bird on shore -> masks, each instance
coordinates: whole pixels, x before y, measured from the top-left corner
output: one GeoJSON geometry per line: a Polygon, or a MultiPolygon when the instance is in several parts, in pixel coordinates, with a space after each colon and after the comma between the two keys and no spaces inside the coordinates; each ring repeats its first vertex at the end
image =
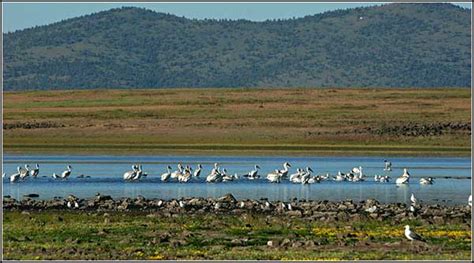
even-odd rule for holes
{"type": "Polygon", "coordinates": [[[434,181],[432,177],[428,177],[426,178],[421,178],[419,182],[420,182],[421,185],[426,185],[433,184],[434,181]]]}
{"type": "Polygon", "coordinates": [[[426,240],[422,237],[413,231],[410,230],[410,226],[409,225],[405,225],[405,229],[404,233],[406,238],[411,241],[419,241],[426,242],[426,240]]]}
{"type": "Polygon", "coordinates": [[[161,181],[165,182],[170,178],[171,174],[171,169],[172,169],[168,164],[167,168],[167,172],[163,173],[161,176],[161,181]]]}
{"type": "Polygon", "coordinates": [[[468,204],[471,208],[472,206],[472,195],[470,195],[468,199],[468,204]]]}
{"type": "Polygon", "coordinates": [[[39,173],[39,164],[36,164],[36,167],[34,169],[30,170],[30,176],[34,178],[38,178],[37,177],[39,173]]]}
{"type": "Polygon", "coordinates": [[[413,193],[412,192],[410,199],[411,203],[414,205],[416,205],[417,201],[417,200],[413,193]]]}
{"type": "Polygon", "coordinates": [[[384,160],[384,166],[385,164],[384,171],[391,171],[392,169],[392,163],[390,161],[384,160]]]}

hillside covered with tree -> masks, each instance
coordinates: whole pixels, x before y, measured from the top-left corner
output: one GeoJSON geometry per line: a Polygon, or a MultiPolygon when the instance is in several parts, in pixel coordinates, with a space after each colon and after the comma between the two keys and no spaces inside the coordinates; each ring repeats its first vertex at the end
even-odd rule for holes
{"type": "Polygon", "coordinates": [[[388,4],[380,6],[334,11],[295,19],[258,22],[243,20],[203,20],[189,19],[133,7],[109,10],[52,24],[4,34],[4,90],[45,89],[135,88],[188,87],[469,87],[471,80],[471,22],[470,11],[451,4],[388,4]]]}

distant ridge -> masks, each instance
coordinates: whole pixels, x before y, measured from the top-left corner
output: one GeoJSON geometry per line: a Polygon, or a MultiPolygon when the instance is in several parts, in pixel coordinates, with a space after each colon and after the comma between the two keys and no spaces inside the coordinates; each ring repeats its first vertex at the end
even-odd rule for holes
{"type": "Polygon", "coordinates": [[[451,4],[387,4],[380,6],[333,11],[297,19],[254,22],[243,20],[203,20],[189,19],[139,8],[129,7],[111,10],[66,20],[52,24],[4,34],[4,90],[50,89],[134,88],[191,87],[471,87],[471,32],[470,11],[451,4]]]}

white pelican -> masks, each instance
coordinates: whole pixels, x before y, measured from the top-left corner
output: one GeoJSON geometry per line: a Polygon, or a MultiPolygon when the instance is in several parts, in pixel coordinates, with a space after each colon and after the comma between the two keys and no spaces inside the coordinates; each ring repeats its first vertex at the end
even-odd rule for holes
{"type": "Polygon", "coordinates": [[[6,174],[7,173],[3,173],[2,176],[2,178],[4,178],[6,174]]]}
{"type": "Polygon", "coordinates": [[[247,174],[243,176],[246,177],[251,180],[260,178],[259,174],[258,176],[258,170],[261,168],[257,165],[255,165],[254,168],[255,169],[251,171],[247,174]]]}
{"type": "Polygon", "coordinates": [[[405,168],[404,167],[404,172],[402,176],[396,179],[396,184],[407,184],[409,182],[410,174],[409,174],[407,169],[405,168]]]}
{"type": "Polygon", "coordinates": [[[39,172],[39,166],[40,165],[36,164],[36,168],[31,170],[30,171],[30,176],[34,178],[36,178],[38,176],[39,172]]]}
{"type": "Polygon", "coordinates": [[[363,176],[362,167],[360,166],[358,167],[356,167],[352,168],[351,172],[357,175],[358,175],[359,178],[362,178],[363,176]]]}
{"type": "Polygon", "coordinates": [[[171,178],[175,179],[176,178],[183,172],[183,167],[180,162],[178,165],[178,170],[173,172],[172,174],[171,172],[171,178]]]}
{"type": "Polygon", "coordinates": [[[377,207],[378,206],[374,205],[373,206],[366,209],[364,210],[369,213],[374,213],[377,209],[377,207]]]}
{"type": "Polygon", "coordinates": [[[279,183],[281,182],[282,174],[277,172],[276,170],[274,173],[269,173],[267,176],[267,180],[268,180],[273,183],[279,183]]]}
{"type": "Polygon", "coordinates": [[[313,172],[313,171],[310,167],[306,167],[306,171],[301,177],[301,183],[304,184],[308,184],[309,178],[310,180],[311,172],[313,172]]]}
{"type": "Polygon", "coordinates": [[[28,175],[29,177],[29,165],[27,164],[25,164],[25,169],[21,169],[20,172],[20,179],[22,179],[22,180],[26,178],[28,175]]]}
{"type": "Polygon", "coordinates": [[[470,195],[468,199],[468,204],[471,208],[472,206],[472,195],[470,195]]]}
{"type": "Polygon", "coordinates": [[[416,204],[417,202],[417,200],[413,193],[412,192],[410,199],[410,201],[413,203],[411,204],[416,204]]]}
{"type": "Polygon", "coordinates": [[[179,203],[180,208],[185,208],[186,205],[184,201],[180,200],[179,203]]]}
{"type": "Polygon", "coordinates": [[[379,182],[381,177],[383,176],[378,175],[374,175],[374,181],[379,182]]]}
{"type": "Polygon", "coordinates": [[[79,205],[77,201],[73,200],[72,202],[70,201],[67,202],[67,207],[70,208],[79,208],[79,205]]]}
{"type": "Polygon", "coordinates": [[[301,177],[304,171],[302,169],[298,168],[297,167],[297,172],[293,174],[290,175],[289,180],[290,182],[295,183],[301,183],[301,177]]]}
{"type": "Polygon", "coordinates": [[[389,176],[380,176],[379,181],[380,182],[382,183],[389,182],[390,178],[389,176]]]}
{"type": "Polygon", "coordinates": [[[10,182],[12,183],[18,181],[20,178],[21,171],[21,167],[19,165],[17,168],[17,173],[11,175],[10,178],[10,182]]]}
{"type": "Polygon", "coordinates": [[[57,179],[62,178],[60,176],[55,173],[53,173],[52,176],[54,179],[57,179]]]}
{"type": "Polygon", "coordinates": [[[222,180],[222,176],[220,172],[219,173],[219,168],[217,162],[216,164],[215,162],[214,167],[211,171],[211,173],[207,176],[206,181],[210,183],[217,182],[221,182],[222,180]]]}
{"type": "Polygon", "coordinates": [[[134,175],[131,179],[132,181],[139,180],[144,174],[143,169],[142,171],[142,166],[140,165],[138,165],[138,169],[137,169],[135,174],[134,175]]]}
{"type": "Polygon", "coordinates": [[[172,169],[168,164],[167,168],[167,172],[162,174],[161,177],[161,181],[165,182],[166,181],[170,178],[171,174],[171,169],[172,169]]]}
{"type": "Polygon", "coordinates": [[[192,168],[188,166],[186,166],[186,167],[181,174],[178,175],[178,181],[181,182],[187,182],[191,179],[192,175],[192,168]]]}
{"type": "Polygon", "coordinates": [[[135,175],[138,169],[139,168],[135,165],[132,165],[132,171],[128,171],[124,173],[123,178],[125,180],[131,180],[135,175]]]}
{"type": "Polygon", "coordinates": [[[72,168],[71,165],[68,165],[67,168],[67,170],[63,171],[61,175],[61,178],[64,179],[65,179],[70,176],[71,172],[72,172],[72,168]]]}
{"type": "Polygon", "coordinates": [[[289,166],[290,167],[292,166],[287,162],[286,161],[283,165],[284,169],[278,171],[279,175],[280,173],[282,178],[286,178],[289,170],[289,166]]]}
{"type": "Polygon", "coordinates": [[[407,239],[409,239],[411,241],[415,240],[419,241],[426,242],[424,238],[423,238],[415,232],[411,231],[409,225],[405,225],[405,229],[404,233],[407,239]]]}
{"type": "Polygon", "coordinates": [[[233,181],[234,179],[238,179],[238,175],[236,174],[232,175],[228,175],[226,169],[223,169],[222,173],[221,176],[222,174],[222,179],[224,182],[229,181],[233,181]]]}
{"type": "Polygon", "coordinates": [[[193,176],[195,177],[199,177],[201,172],[202,168],[201,164],[198,164],[197,168],[194,172],[193,176]]]}
{"type": "Polygon", "coordinates": [[[346,179],[346,178],[345,174],[339,171],[338,172],[338,173],[334,180],[337,181],[345,181],[346,179]]]}
{"type": "Polygon", "coordinates": [[[429,177],[425,178],[421,178],[419,182],[420,182],[420,184],[424,185],[433,184],[433,182],[434,182],[432,177],[429,177]]]}
{"type": "Polygon", "coordinates": [[[392,163],[386,160],[384,160],[385,168],[384,166],[384,171],[390,171],[392,170],[391,166],[392,168],[392,163]]]}

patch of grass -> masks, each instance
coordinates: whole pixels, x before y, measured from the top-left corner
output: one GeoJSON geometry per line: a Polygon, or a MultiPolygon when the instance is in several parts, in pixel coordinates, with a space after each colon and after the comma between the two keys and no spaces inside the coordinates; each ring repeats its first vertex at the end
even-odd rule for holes
{"type": "Polygon", "coordinates": [[[314,153],[350,152],[356,154],[372,154],[380,152],[390,154],[465,155],[470,155],[470,131],[446,131],[439,135],[401,136],[390,134],[376,134],[369,131],[396,125],[400,126],[416,123],[421,125],[455,123],[471,123],[470,89],[441,89],[171,89],[149,90],[96,90],[9,92],[4,93],[4,119],[5,123],[52,121],[65,127],[34,129],[14,129],[4,130],[4,151],[11,152],[63,151],[57,144],[65,144],[84,153],[101,151],[114,153],[118,147],[122,153],[145,147],[152,149],[141,154],[153,154],[163,150],[180,151],[186,147],[191,151],[218,151],[230,153],[234,151],[253,151],[263,145],[267,147],[262,153],[295,154],[295,151],[314,153]],[[337,145],[338,147],[324,148],[328,145],[337,145]]]}
{"type": "Polygon", "coordinates": [[[148,217],[144,212],[109,213],[107,223],[102,213],[93,213],[62,211],[48,211],[23,213],[16,211],[4,211],[4,259],[11,259],[249,259],[325,260],[334,259],[345,260],[368,259],[470,259],[471,232],[466,226],[454,224],[446,225],[417,225],[414,229],[428,240],[427,244],[412,244],[403,237],[403,224],[394,224],[389,221],[319,222],[312,221],[302,218],[290,218],[283,216],[273,216],[269,218],[263,215],[180,215],[176,217],[148,217]],[[282,241],[288,238],[291,249],[267,247],[268,240],[282,241]],[[309,245],[307,241],[312,241],[315,245],[309,245]]]}

